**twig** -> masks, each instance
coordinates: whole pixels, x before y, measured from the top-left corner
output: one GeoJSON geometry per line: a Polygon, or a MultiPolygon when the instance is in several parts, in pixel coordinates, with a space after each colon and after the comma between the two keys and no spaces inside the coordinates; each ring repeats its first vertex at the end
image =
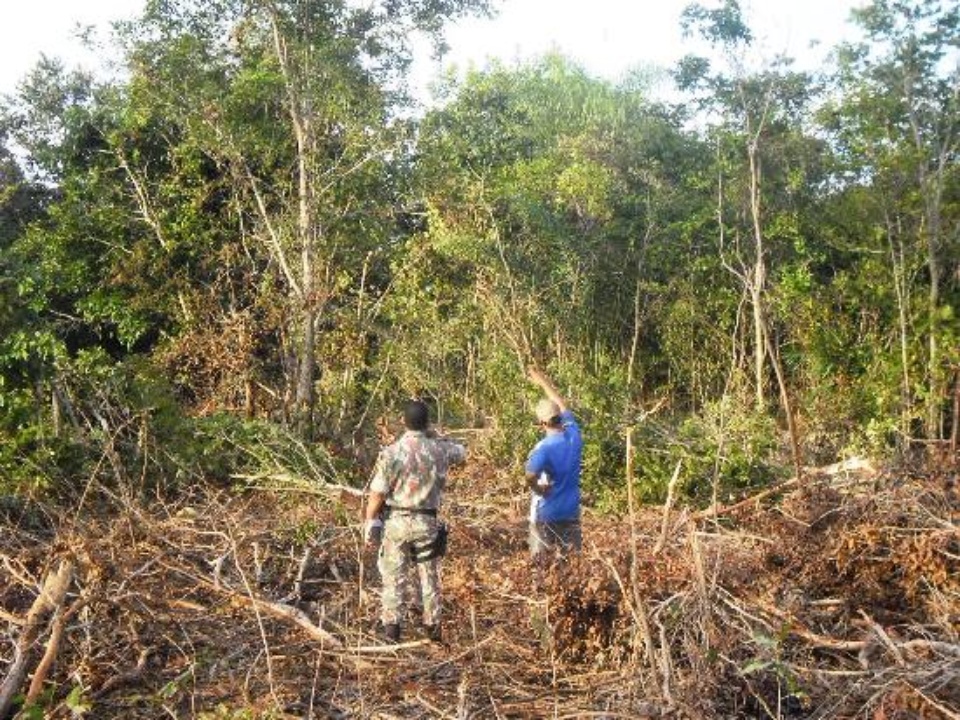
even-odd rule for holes
{"type": "Polygon", "coordinates": [[[905,683],[907,687],[927,703],[939,711],[950,720],[960,720],[960,716],[957,712],[946,707],[924,693],[910,683],[905,683]]]}
{"type": "Polygon", "coordinates": [[[26,619],[8,612],[0,608],[0,620],[12,624],[20,626],[26,625],[27,621],[26,619]]]}
{"type": "Polygon", "coordinates": [[[645,651],[644,656],[647,660],[651,669],[656,673],[659,664],[654,647],[646,606],[639,592],[639,586],[635,583],[632,593],[628,592],[619,573],[612,561],[607,558],[598,556],[609,568],[619,588],[629,607],[637,630],[640,634],[645,651]]]}
{"type": "Polygon", "coordinates": [[[769,631],[773,630],[772,625],[764,619],[750,613],[734,601],[734,596],[723,588],[719,587],[718,597],[722,603],[735,612],[745,618],[757,624],[762,625],[769,631]]]}
{"type": "Polygon", "coordinates": [[[454,655],[445,659],[440,662],[430,666],[411,671],[402,675],[399,679],[404,681],[413,679],[422,675],[432,672],[445,665],[452,664],[468,656],[477,652],[477,648],[484,646],[492,642],[496,638],[496,634],[490,634],[482,640],[454,655]]]}
{"type": "MultiPolygon", "coordinates": [[[[267,670],[270,693],[278,710],[282,709],[282,704],[277,694],[272,657],[272,652],[261,615],[262,604],[268,603],[255,597],[254,593],[247,576],[240,562],[239,553],[235,541],[231,535],[230,540],[232,546],[235,566],[246,591],[247,597],[253,607],[261,637],[267,670]]],[[[255,562],[258,566],[258,576],[259,574],[259,564],[257,560],[257,543],[253,542],[255,562]]]]}
{"type": "Polygon", "coordinates": [[[293,585],[293,591],[280,600],[284,602],[299,601],[302,596],[302,589],[303,583],[312,553],[312,544],[308,543],[305,548],[300,560],[298,567],[298,572],[293,585]]]}
{"type": "Polygon", "coordinates": [[[577,711],[571,714],[566,714],[557,716],[556,720],[574,720],[578,718],[597,718],[615,720],[635,720],[638,718],[653,718],[660,717],[664,714],[661,709],[647,703],[635,712],[628,715],[616,712],[606,711],[577,711]]]}
{"type": "Polygon", "coordinates": [[[422,696],[419,692],[416,695],[416,700],[425,708],[432,713],[432,717],[449,718],[457,720],[457,716],[451,715],[427,701],[422,696]]]}
{"type": "Polygon", "coordinates": [[[354,646],[350,648],[350,652],[355,653],[372,655],[385,654],[395,654],[399,650],[407,650],[432,645],[431,641],[427,639],[421,639],[401,643],[354,646]]]}
{"type": "Polygon", "coordinates": [[[118,687],[134,682],[142,676],[151,652],[151,648],[145,648],[140,651],[136,665],[132,669],[113,676],[107,679],[96,692],[92,694],[92,699],[96,700],[100,699],[118,687]]]}
{"type": "Polygon", "coordinates": [[[905,667],[906,663],[900,651],[886,632],[880,625],[873,620],[867,612],[861,609],[860,614],[868,624],[873,631],[877,636],[892,653],[898,665],[905,667]]]}
{"type": "Polygon", "coordinates": [[[682,457],[677,463],[668,486],[668,492],[666,502],[663,509],[662,523],[660,536],[653,550],[653,554],[656,555],[660,553],[665,545],[668,528],[669,516],[673,505],[676,486],[678,481],[682,464],[682,457]]]}
{"type": "Polygon", "coordinates": [[[30,577],[25,569],[18,569],[14,567],[14,563],[23,566],[19,562],[12,559],[5,555],[0,555],[0,562],[2,562],[3,567],[9,575],[26,587],[37,588],[37,582],[35,578],[30,577]]]}

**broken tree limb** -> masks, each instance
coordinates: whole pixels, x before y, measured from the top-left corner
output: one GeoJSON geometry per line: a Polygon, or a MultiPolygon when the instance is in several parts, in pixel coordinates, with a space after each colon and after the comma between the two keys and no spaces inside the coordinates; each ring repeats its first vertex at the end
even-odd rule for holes
{"type": "Polygon", "coordinates": [[[249,604],[268,615],[282,619],[290,620],[304,631],[312,638],[328,646],[338,649],[344,648],[342,642],[334,635],[313,622],[306,613],[292,606],[263,599],[253,595],[232,591],[233,597],[249,604]]]}
{"type": "MultiPolygon", "coordinates": [[[[757,503],[769,496],[801,484],[796,476],[789,479],[773,485],[753,495],[726,506],[710,507],[692,514],[689,518],[694,521],[730,514],[757,503]]],[[[876,473],[876,469],[871,462],[857,457],[846,461],[819,468],[806,468],[804,472],[806,478],[812,474],[832,476],[843,473],[858,473],[865,472],[872,476],[876,473]]],[[[812,482],[805,482],[805,486],[809,486],[812,482]]]]}
{"type": "Polygon", "coordinates": [[[349,651],[361,654],[375,655],[378,654],[393,654],[400,650],[404,650],[431,646],[432,641],[425,639],[419,639],[398,643],[367,645],[363,645],[351,647],[349,651]]]}
{"type": "Polygon", "coordinates": [[[34,672],[25,700],[25,705],[31,705],[36,701],[42,691],[45,680],[58,654],[60,643],[66,624],[70,619],[85,603],[85,598],[81,597],[75,600],[69,608],[64,611],[62,605],[56,607],[51,624],[50,637],[48,641],[42,658],[34,672]]]}
{"type": "Polygon", "coordinates": [[[695,521],[711,517],[717,517],[735,512],[743,508],[757,503],[768,496],[775,494],[798,484],[798,479],[795,477],[774,485],[754,495],[727,506],[722,506],[718,508],[710,508],[691,514],[690,519],[695,521]]]}
{"type": "Polygon", "coordinates": [[[295,607],[271,601],[252,595],[235,590],[222,584],[218,589],[219,592],[227,594],[233,599],[246,604],[274,617],[291,621],[307,633],[310,637],[336,649],[342,649],[343,645],[339,639],[332,634],[313,622],[305,613],[295,607]]]}
{"type": "Polygon", "coordinates": [[[666,542],[670,515],[674,501],[677,482],[679,478],[683,460],[681,458],[677,463],[668,486],[668,492],[666,502],[664,506],[662,519],[661,532],[658,540],[653,550],[653,554],[659,554],[662,550],[666,542]]]}
{"type": "MultiPolygon", "coordinates": [[[[814,633],[803,625],[796,617],[767,603],[757,603],[763,610],[779,618],[787,623],[785,631],[792,635],[803,639],[815,647],[840,651],[857,652],[865,650],[872,641],[868,638],[857,640],[839,639],[814,633]]],[[[902,641],[895,641],[870,618],[866,616],[869,628],[894,655],[899,664],[903,664],[902,651],[925,651],[960,659],[960,644],[921,638],[902,641]]]]}
{"type": "Polygon", "coordinates": [[[307,633],[310,637],[323,643],[335,649],[343,649],[343,644],[338,638],[315,623],[303,612],[297,608],[285,604],[264,599],[252,594],[235,589],[220,581],[210,580],[196,573],[186,571],[182,568],[173,567],[178,572],[187,576],[211,590],[229,597],[233,600],[248,605],[256,610],[274,617],[291,621],[307,633]]]}
{"type": "Polygon", "coordinates": [[[61,611],[68,591],[73,579],[74,567],[72,560],[62,559],[56,570],[46,575],[42,588],[29,610],[23,629],[14,651],[14,658],[0,687],[0,717],[5,717],[27,674],[29,660],[34,646],[43,633],[49,613],[61,611]]]}

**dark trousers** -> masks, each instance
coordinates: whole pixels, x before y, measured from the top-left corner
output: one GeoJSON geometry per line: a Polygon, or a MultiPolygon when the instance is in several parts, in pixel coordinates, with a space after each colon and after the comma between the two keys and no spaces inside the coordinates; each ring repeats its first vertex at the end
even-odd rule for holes
{"type": "Polygon", "coordinates": [[[528,541],[531,557],[536,558],[548,550],[553,550],[562,553],[581,550],[582,540],[581,524],[579,519],[552,522],[540,522],[530,523],[528,541]]]}

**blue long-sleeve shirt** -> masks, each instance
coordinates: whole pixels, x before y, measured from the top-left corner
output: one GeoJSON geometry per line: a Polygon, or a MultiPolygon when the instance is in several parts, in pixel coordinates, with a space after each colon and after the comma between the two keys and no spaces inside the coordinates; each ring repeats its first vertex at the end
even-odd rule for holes
{"type": "Polygon", "coordinates": [[[533,447],[526,464],[526,472],[538,476],[545,473],[551,485],[550,491],[544,496],[533,494],[531,501],[531,522],[554,522],[579,519],[580,513],[580,483],[583,443],[580,428],[572,412],[566,410],[561,414],[562,432],[549,432],[533,447]]]}

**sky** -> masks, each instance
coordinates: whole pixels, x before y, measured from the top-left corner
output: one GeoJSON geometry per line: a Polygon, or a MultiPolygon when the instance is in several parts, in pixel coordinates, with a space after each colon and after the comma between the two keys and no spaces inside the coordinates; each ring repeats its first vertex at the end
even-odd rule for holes
{"type": "MultiPolygon", "coordinates": [[[[495,20],[467,19],[448,30],[449,51],[440,64],[423,54],[414,67],[414,84],[424,89],[442,68],[453,64],[462,70],[470,66],[481,67],[493,56],[508,63],[526,60],[556,49],[579,62],[592,74],[612,80],[620,79],[630,68],[645,65],[669,67],[690,49],[681,36],[678,17],[690,0],[495,0],[501,10],[495,20]]],[[[42,54],[63,58],[68,66],[98,67],[98,56],[83,51],[75,38],[77,26],[95,26],[103,38],[111,20],[133,18],[142,6],[142,0],[19,0],[4,9],[4,21],[0,27],[0,95],[9,94],[42,54]]],[[[783,53],[795,58],[800,69],[816,69],[824,60],[827,51],[842,39],[853,37],[853,29],[848,21],[850,10],[865,0],[744,0],[748,24],[757,36],[764,55],[783,53]]],[[[709,6],[712,0],[701,0],[709,6]]]]}

